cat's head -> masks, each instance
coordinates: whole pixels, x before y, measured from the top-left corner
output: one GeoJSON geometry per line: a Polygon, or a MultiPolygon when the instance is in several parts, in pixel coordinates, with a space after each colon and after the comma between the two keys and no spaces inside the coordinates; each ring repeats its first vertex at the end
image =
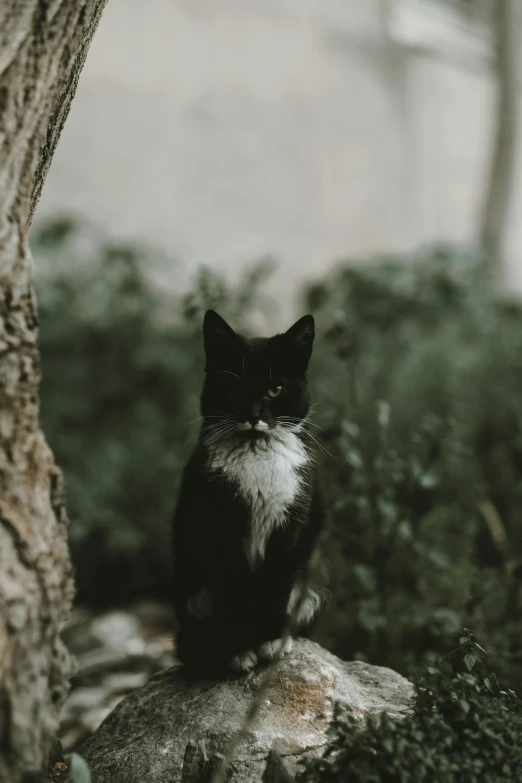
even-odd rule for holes
{"type": "Polygon", "coordinates": [[[306,373],[312,350],[315,332],[313,316],[309,315],[302,317],[286,332],[270,338],[246,338],[234,331],[215,311],[210,310],[205,313],[203,330],[206,359],[206,375],[201,400],[201,412],[209,433],[223,436],[242,433],[246,438],[268,437],[284,429],[299,429],[301,423],[308,413],[310,404],[306,373]]]}

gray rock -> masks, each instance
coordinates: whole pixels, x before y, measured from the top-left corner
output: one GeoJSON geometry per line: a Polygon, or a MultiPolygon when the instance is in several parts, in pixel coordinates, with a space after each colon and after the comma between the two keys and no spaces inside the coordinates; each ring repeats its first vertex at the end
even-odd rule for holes
{"type": "Polygon", "coordinates": [[[118,672],[108,675],[104,681],[104,686],[113,694],[124,694],[129,693],[144,685],[148,679],[146,672],[118,672]]]}
{"type": "MultiPolygon", "coordinates": [[[[119,610],[108,612],[95,618],[91,624],[91,630],[94,636],[104,645],[118,651],[126,649],[129,644],[133,645],[139,636],[141,624],[137,617],[129,612],[119,610]]],[[[131,652],[137,652],[133,648],[131,652]]]]}
{"type": "MultiPolygon", "coordinates": [[[[243,677],[220,679],[201,679],[179,666],[155,675],[141,688],[123,699],[92,736],[87,739],[78,751],[88,763],[94,783],[176,783],[180,780],[183,757],[189,740],[204,740],[209,755],[223,753],[239,728],[256,692],[263,669],[258,669],[243,677]]],[[[358,662],[346,663],[309,640],[296,640],[292,653],[279,664],[265,697],[256,725],[236,754],[232,780],[241,783],[260,781],[270,749],[274,744],[282,755],[289,770],[294,772],[299,761],[307,757],[321,755],[328,741],[326,731],[332,719],[335,702],[341,702],[362,722],[366,716],[383,711],[396,715],[408,711],[413,693],[412,685],[404,678],[391,670],[358,662]]]]}
{"type": "Polygon", "coordinates": [[[71,693],[67,700],[65,708],[69,714],[82,713],[94,707],[98,707],[106,698],[108,694],[107,688],[103,685],[102,686],[87,688],[83,687],[77,688],[71,693]]]}
{"type": "Polygon", "coordinates": [[[94,731],[113,709],[124,694],[130,692],[143,685],[152,674],[175,664],[172,638],[173,612],[171,607],[151,602],[144,602],[129,611],[112,611],[97,615],[90,610],[78,608],[73,611],[63,630],[63,637],[76,660],[75,674],[70,694],[62,710],[60,726],[60,737],[65,753],[72,751],[94,731]]]}

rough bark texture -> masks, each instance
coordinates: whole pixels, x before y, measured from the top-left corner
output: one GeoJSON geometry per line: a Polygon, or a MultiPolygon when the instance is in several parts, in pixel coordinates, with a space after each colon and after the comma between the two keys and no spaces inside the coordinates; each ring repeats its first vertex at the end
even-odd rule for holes
{"type": "Polygon", "coordinates": [[[520,44],[520,19],[517,10],[518,0],[494,0],[494,30],[497,91],[496,126],[489,176],[486,189],[481,228],[481,242],[497,263],[501,254],[504,231],[508,215],[514,169],[518,119],[518,51],[520,44]]]}
{"type": "Polygon", "coordinates": [[[38,406],[39,362],[37,339],[38,321],[32,281],[32,267],[26,233],[74,93],[87,50],[106,0],[1,0],[0,13],[0,781],[36,780],[46,763],[56,729],[59,708],[67,689],[69,659],[58,637],[59,628],[70,606],[73,590],[67,542],[67,521],[61,475],[39,427],[38,406]]]}
{"type": "MultiPolygon", "coordinates": [[[[226,679],[206,679],[192,675],[182,665],[153,676],[144,686],[125,698],[78,751],[86,760],[94,783],[180,783],[198,780],[203,783],[218,754],[224,754],[242,725],[263,678],[263,669],[258,669],[245,676],[226,679]],[[204,741],[208,764],[198,764],[197,749],[204,741]]],[[[293,652],[279,663],[268,688],[255,724],[238,747],[232,764],[231,783],[260,783],[274,772],[274,758],[266,771],[270,751],[275,745],[289,773],[294,774],[301,760],[322,755],[329,741],[327,731],[333,716],[335,703],[342,703],[363,726],[366,717],[383,711],[391,715],[405,714],[412,707],[413,687],[404,677],[389,669],[360,662],[344,662],[312,641],[295,639],[293,652]]],[[[71,780],[66,773],[63,782],[71,780]]]]}

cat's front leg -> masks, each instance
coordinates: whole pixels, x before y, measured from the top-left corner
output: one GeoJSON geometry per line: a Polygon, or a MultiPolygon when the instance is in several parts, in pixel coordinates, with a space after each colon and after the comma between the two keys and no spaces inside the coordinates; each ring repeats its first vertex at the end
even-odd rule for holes
{"type": "Polygon", "coordinates": [[[260,660],[265,661],[270,661],[277,657],[283,657],[291,652],[293,645],[293,641],[291,637],[288,637],[284,643],[282,638],[275,639],[268,641],[262,643],[257,650],[257,654],[260,660]],[[283,644],[283,650],[280,649],[283,644]]]}
{"type": "Polygon", "coordinates": [[[286,611],[287,595],[287,591],[281,591],[281,599],[277,602],[281,605],[276,608],[272,607],[266,607],[264,613],[264,617],[260,618],[256,648],[256,652],[260,660],[265,661],[270,661],[276,658],[283,657],[291,652],[293,643],[290,636],[283,640],[288,630],[288,617],[286,611]]]}
{"type": "Polygon", "coordinates": [[[293,587],[288,601],[287,610],[289,618],[292,617],[294,625],[302,632],[311,627],[323,607],[325,600],[324,590],[305,585],[300,581],[293,587]]]}
{"type": "Polygon", "coordinates": [[[206,620],[212,618],[212,598],[208,588],[203,588],[198,592],[192,595],[188,598],[186,604],[188,613],[193,617],[199,620],[206,620]]]}
{"type": "Polygon", "coordinates": [[[291,652],[293,645],[293,639],[290,637],[285,640],[282,651],[283,638],[279,638],[264,642],[258,647],[256,651],[249,650],[235,656],[231,660],[229,665],[231,670],[240,673],[245,673],[253,669],[260,661],[267,662],[279,657],[283,657],[291,652]]]}
{"type": "Polygon", "coordinates": [[[254,668],[258,664],[259,660],[258,655],[252,650],[247,650],[233,657],[229,663],[229,668],[233,671],[239,673],[246,673],[254,668]]]}
{"type": "Polygon", "coordinates": [[[260,661],[267,662],[279,657],[283,657],[291,652],[293,645],[293,641],[290,636],[283,642],[283,638],[277,638],[263,642],[259,645],[255,651],[249,650],[235,656],[231,660],[229,665],[231,670],[242,673],[247,672],[254,668],[260,661]],[[283,649],[281,651],[281,645],[283,645],[283,649]]]}

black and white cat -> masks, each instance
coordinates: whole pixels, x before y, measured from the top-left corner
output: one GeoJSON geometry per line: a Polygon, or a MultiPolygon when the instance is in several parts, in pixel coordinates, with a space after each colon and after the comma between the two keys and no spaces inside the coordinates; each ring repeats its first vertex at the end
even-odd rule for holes
{"type": "MultiPolygon", "coordinates": [[[[269,338],[246,338],[236,333],[215,311],[208,311],[204,318],[205,378],[201,399],[202,428],[196,448],[185,469],[174,521],[174,596],[178,620],[177,655],[184,663],[201,668],[226,667],[246,672],[260,661],[272,659],[306,577],[305,597],[300,599],[297,623],[300,633],[309,628],[321,605],[325,586],[323,573],[310,573],[310,562],[326,520],[306,424],[310,403],[306,374],[314,339],[314,321],[311,315],[304,316],[285,333],[269,338]]],[[[291,651],[291,639],[284,651],[291,651]]]]}

